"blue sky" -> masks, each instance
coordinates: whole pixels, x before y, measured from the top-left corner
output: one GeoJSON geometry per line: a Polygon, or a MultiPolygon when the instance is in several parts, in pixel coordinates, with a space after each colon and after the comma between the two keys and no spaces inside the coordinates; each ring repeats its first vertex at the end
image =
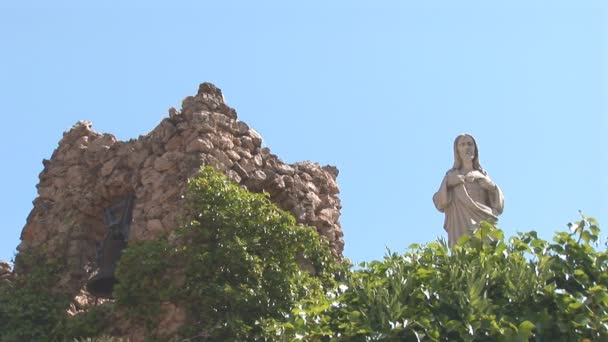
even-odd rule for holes
{"type": "Polygon", "coordinates": [[[505,194],[505,209],[499,224],[509,237],[519,231],[537,230],[544,239],[578,218],[578,209],[608,225],[608,6],[603,1],[445,1],[375,1],[237,2],[177,1],[165,4],[148,1],[89,3],[78,1],[2,1],[0,7],[0,101],[4,131],[0,136],[2,195],[0,199],[0,259],[10,260],[34,198],[43,157],[49,159],[62,135],[78,120],[91,120],[96,131],[109,132],[124,140],[148,133],[165,116],[170,105],[178,107],[184,97],[195,93],[200,82],[211,81],[223,90],[227,103],[236,109],[240,118],[260,133],[274,153],[287,162],[311,160],[338,166],[343,209],[341,220],[346,242],[345,255],[356,262],[382,258],[386,247],[402,253],[410,243],[426,243],[444,235],[441,216],[430,200],[452,162],[452,141],[457,134],[470,131],[478,140],[481,163],[505,194]]]}

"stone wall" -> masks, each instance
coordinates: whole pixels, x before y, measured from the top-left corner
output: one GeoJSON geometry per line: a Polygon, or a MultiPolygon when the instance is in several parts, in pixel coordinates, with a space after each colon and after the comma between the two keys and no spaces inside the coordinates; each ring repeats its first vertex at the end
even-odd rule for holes
{"type": "Polygon", "coordinates": [[[171,107],[168,117],[149,133],[126,142],[118,141],[113,135],[92,130],[90,122],[80,121],[64,134],[50,160],[45,160],[33,209],[22,232],[18,252],[34,250],[43,251],[51,259],[66,260],[69,271],[62,277],[62,283],[76,294],[83,288],[95,259],[97,244],[103,240],[106,230],[103,219],[103,211],[114,202],[130,194],[134,194],[134,205],[129,241],[151,239],[176,227],[188,179],[196,174],[201,165],[212,165],[234,181],[254,192],[268,192],[272,201],[295,216],[298,223],[315,227],[319,234],[327,239],[334,254],[341,257],[344,244],[339,219],[341,209],[336,180],[338,169],[309,162],[285,164],[267,148],[262,146],[262,137],[244,122],[238,120],[235,110],[225,104],[220,90],[211,84],[202,83],[196,96],[190,96],[184,99],[181,112],[171,107]]]}

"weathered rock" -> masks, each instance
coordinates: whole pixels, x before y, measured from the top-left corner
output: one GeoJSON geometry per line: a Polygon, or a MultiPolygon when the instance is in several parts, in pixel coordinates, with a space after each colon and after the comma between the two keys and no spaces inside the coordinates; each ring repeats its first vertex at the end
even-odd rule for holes
{"type": "Polygon", "coordinates": [[[247,134],[249,131],[249,126],[245,123],[241,121],[237,121],[236,126],[237,133],[239,136],[247,134]]]}
{"type": "Polygon", "coordinates": [[[0,261],[0,278],[7,276],[7,275],[11,274],[12,270],[11,266],[8,262],[4,261],[0,261]]]}
{"type": "Polygon", "coordinates": [[[208,153],[212,151],[213,149],[213,145],[210,141],[201,139],[202,138],[194,138],[186,147],[186,152],[190,153],[193,152],[201,152],[208,153]]]}
{"type": "Polygon", "coordinates": [[[157,219],[151,219],[153,220],[149,220],[146,225],[146,228],[148,231],[156,234],[161,233],[164,231],[164,228],[162,223],[161,220],[157,219]]]}

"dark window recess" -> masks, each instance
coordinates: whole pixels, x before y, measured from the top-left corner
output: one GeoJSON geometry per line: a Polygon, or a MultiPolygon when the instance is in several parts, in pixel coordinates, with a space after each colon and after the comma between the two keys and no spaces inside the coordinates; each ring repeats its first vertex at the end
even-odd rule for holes
{"type": "Polygon", "coordinates": [[[133,198],[133,193],[128,196],[116,202],[104,210],[104,222],[107,228],[106,236],[97,250],[97,267],[87,283],[87,289],[93,296],[104,298],[112,298],[112,290],[117,281],[115,277],[115,270],[122,251],[126,246],[130,231],[130,225],[132,220],[133,198]]]}

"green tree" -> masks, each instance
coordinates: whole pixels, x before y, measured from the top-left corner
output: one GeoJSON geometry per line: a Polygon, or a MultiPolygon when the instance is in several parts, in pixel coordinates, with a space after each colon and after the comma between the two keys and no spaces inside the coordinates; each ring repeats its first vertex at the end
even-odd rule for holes
{"type": "Polygon", "coordinates": [[[29,270],[27,274],[15,276],[10,282],[0,282],[0,341],[50,341],[64,337],[62,326],[63,327],[65,320],[64,315],[69,303],[69,298],[57,291],[55,286],[58,280],[61,269],[60,263],[51,263],[41,255],[31,253],[27,254],[22,253],[17,260],[21,268],[29,270]]]}
{"type": "Polygon", "coordinates": [[[127,310],[135,318],[147,320],[149,328],[154,326],[154,317],[160,313],[160,302],[169,301],[187,309],[189,323],[183,330],[184,337],[199,337],[229,341],[261,338],[263,322],[269,319],[278,319],[291,311],[295,302],[326,286],[332,286],[338,263],[331,255],[326,242],[311,228],[297,225],[293,217],[270,202],[268,195],[251,193],[233,183],[225,176],[208,167],[202,169],[198,177],[189,181],[185,224],[170,236],[129,246],[122,257],[116,274],[120,282],[115,291],[118,306],[127,310]]]}

